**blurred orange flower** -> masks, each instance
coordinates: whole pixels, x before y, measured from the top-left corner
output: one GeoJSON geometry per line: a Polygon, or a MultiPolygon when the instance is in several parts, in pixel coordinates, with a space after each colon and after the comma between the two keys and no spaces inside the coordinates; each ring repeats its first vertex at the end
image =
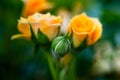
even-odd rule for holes
{"type": "Polygon", "coordinates": [[[89,17],[84,13],[81,14],[76,16],[72,18],[70,23],[68,27],[68,33],[71,34],[73,33],[73,43],[74,47],[76,47],[80,46],[80,45],[83,41],[83,40],[87,39],[87,44],[88,46],[93,44],[101,37],[102,31],[102,25],[97,18],[93,18],[89,17]]]}
{"type": "Polygon", "coordinates": [[[67,53],[65,56],[60,59],[61,64],[63,64],[65,66],[69,64],[72,58],[72,57],[71,53],[67,53]]]}
{"type": "Polygon", "coordinates": [[[35,13],[34,15],[30,16],[26,19],[25,18],[21,18],[18,23],[18,27],[19,31],[23,33],[24,34],[19,34],[12,36],[12,40],[13,39],[21,37],[29,38],[30,39],[31,38],[31,34],[29,22],[32,26],[32,28],[37,38],[37,33],[39,28],[41,32],[47,36],[50,41],[51,41],[57,36],[59,29],[60,26],[62,21],[61,17],[57,16],[59,17],[53,16],[49,13],[45,14],[35,13]]]}
{"type": "Polygon", "coordinates": [[[40,12],[47,9],[51,8],[50,2],[49,4],[46,0],[23,0],[24,2],[23,13],[21,14],[25,17],[29,16],[35,13],[36,12],[40,12]]]}

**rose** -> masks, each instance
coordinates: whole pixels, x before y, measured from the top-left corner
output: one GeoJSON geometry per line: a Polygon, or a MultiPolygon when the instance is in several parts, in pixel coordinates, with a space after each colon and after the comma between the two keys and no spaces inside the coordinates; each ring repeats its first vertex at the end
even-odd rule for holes
{"type": "Polygon", "coordinates": [[[49,3],[45,0],[23,0],[24,4],[23,11],[22,15],[25,17],[29,16],[35,13],[36,12],[40,12],[47,9],[51,8],[51,4],[49,3]]]}
{"type": "Polygon", "coordinates": [[[35,13],[34,15],[30,16],[26,19],[25,18],[21,18],[18,23],[18,30],[24,34],[19,34],[12,36],[12,40],[13,39],[21,37],[29,38],[30,39],[31,38],[31,34],[29,22],[31,24],[33,31],[34,32],[36,37],[37,37],[38,28],[43,34],[45,34],[47,36],[50,41],[52,41],[57,35],[59,31],[59,27],[60,27],[62,21],[61,17],[58,16],[58,17],[50,15],[50,13],[45,14],[35,13]]]}
{"type": "Polygon", "coordinates": [[[102,31],[102,25],[97,18],[93,18],[89,17],[84,13],[81,14],[76,16],[72,18],[68,27],[68,32],[70,35],[73,34],[73,44],[75,48],[80,46],[82,42],[86,39],[87,43],[86,42],[87,46],[89,46],[93,44],[101,37],[102,31]]]}

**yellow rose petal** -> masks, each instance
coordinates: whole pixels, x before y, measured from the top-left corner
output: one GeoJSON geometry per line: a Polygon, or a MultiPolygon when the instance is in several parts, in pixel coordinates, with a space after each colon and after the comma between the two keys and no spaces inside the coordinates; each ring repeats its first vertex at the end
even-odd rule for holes
{"type": "Polygon", "coordinates": [[[58,27],[54,27],[46,26],[46,28],[41,29],[41,33],[42,31],[46,36],[47,34],[47,36],[51,42],[57,35],[58,33],[58,27]]]}
{"type": "Polygon", "coordinates": [[[81,32],[86,33],[91,32],[91,29],[93,29],[94,24],[85,13],[83,13],[79,15],[74,17],[71,21],[71,26],[75,26],[73,27],[74,31],[76,31],[78,33],[83,33],[81,32]]]}
{"type": "Polygon", "coordinates": [[[25,37],[24,38],[30,39],[30,37],[22,34],[15,34],[17,35],[13,35],[11,38],[11,40],[15,40],[14,39],[25,37]]]}
{"type": "Polygon", "coordinates": [[[57,24],[62,22],[61,17],[57,17],[57,18],[51,20],[50,23],[51,24],[57,24]]]}
{"type": "Polygon", "coordinates": [[[83,41],[87,36],[87,34],[75,34],[73,31],[73,44],[75,48],[79,47],[80,43],[81,45],[83,41]]]}
{"type": "Polygon", "coordinates": [[[95,25],[95,30],[91,33],[89,35],[87,41],[87,45],[92,45],[93,44],[101,37],[102,33],[102,25],[99,21],[98,19],[92,18],[91,18],[95,25]]]}
{"type": "Polygon", "coordinates": [[[18,24],[18,30],[24,34],[24,35],[31,36],[30,27],[28,23],[20,22],[18,24]]]}

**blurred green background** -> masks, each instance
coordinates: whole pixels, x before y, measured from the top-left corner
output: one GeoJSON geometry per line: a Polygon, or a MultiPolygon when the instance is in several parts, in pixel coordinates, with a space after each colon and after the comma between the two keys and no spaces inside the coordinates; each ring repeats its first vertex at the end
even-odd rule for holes
{"type": "MultiPolygon", "coordinates": [[[[120,61],[120,0],[49,0],[50,2],[54,4],[53,8],[49,10],[41,12],[43,13],[50,12],[53,14],[57,15],[57,12],[62,8],[67,9],[70,14],[74,12],[77,14],[82,12],[86,12],[88,16],[94,17],[98,17],[100,20],[103,26],[103,33],[101,39],[95,45],[95,46],[88,48],[81,53],[82,54],[77,54],[76,71],[77,80],[120,80],[120,65],[119,67],[120,61]],[[95,68],[92,68],[95,62],[100,61],[98,60],[102,60],[109,61],[105,63],[103,64],[102,62],[103,68],[108,64],[108,62],[111,64],[107,66],[112,68],[110,68],[110,71],[105,71],[109,68],[104,68],[106,69],[99,73],[99,72],[102,68],[101,67],[97,68],[99,70],[95,70],[95,68]],[[76,10],[75,6],[75,2],[80,3],[80,9],[76,10]],[[118,63],[115,62],[117,56],[118,63]],[[115,65],[114,63],[118,64],[119,65],[115,65]],[[112,51],[107,51],[110,49],[112,51]],[[98,52],[99,56],[97,54],[98,52]],[[112,66],[114,64],[115,66],[112,66]]],[[[17,24],[19,17],[20,19],[22,9],[23,7],[23,2],[20,0],[1,0],[0,3],[0,80],[52,80],[50,72],[45,57],[41,54],[40,53],[35,56],[33,53],[34,49],[34,45],[30,41],[22,39],[11,40],[11,36],[19,32],[17,28],[17,24]]]]}

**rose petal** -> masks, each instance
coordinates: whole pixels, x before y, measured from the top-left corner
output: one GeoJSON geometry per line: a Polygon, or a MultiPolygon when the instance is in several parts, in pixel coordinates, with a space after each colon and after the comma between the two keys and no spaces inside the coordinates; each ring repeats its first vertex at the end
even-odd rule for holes
{"type": "Polygon", "coordinates": [[[23,37],[29,39],[30,39],[30,36],[25,35],[21,34],[15,34],[17,35],[13,35],[11,38],[11,40],[18,38],[22,38],[23,37]]]}
{"type": "Polygon", "coordinates": [[[99,21],[99,20],[95,18],[91,18],[95,25],[95,30],[93,32],[89,34],[87,40],[87,44],[88,46],[93,44],[101,37],[102,33],[102,25],[99,21]]]}
{"type": "Polygon", "coordinates": [[[75,34],[73,31],[73,46],[76,48],[81,45],[85,38],[86,38],[87,34],[75,34]]]}
{"type": "Polygon", "coordinates": [[[30,27],[28,23],[20,22],[19,20],[18,26],[18,30],[23,33],[23,34],[27,36],[31,36],[30,27]]]}

